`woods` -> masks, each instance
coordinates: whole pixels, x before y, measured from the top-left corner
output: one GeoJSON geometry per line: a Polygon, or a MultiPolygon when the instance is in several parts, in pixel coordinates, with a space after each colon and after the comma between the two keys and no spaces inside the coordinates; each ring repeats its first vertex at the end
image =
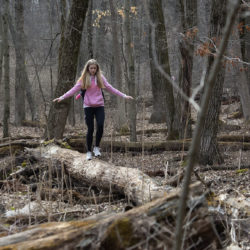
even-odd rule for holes
{"type": "Polygon", "coordinates": [[[173,1],[149,0],[145,1],[95,0],[14,0],[0,0],[0,198],[0,249],[226,249],[248,249],[250,228],[249,175],[250,148],[249,128],[250,16],[250,1],[240,0],[185,0],[173,1]],[[84,95],[80,96],[80,90],[85,90],[84,95]]]}

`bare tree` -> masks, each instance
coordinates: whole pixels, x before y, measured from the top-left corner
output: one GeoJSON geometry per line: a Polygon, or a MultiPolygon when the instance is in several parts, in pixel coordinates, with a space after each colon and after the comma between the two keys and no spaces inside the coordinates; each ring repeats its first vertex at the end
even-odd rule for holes
{"type": "Polygon", "coordinates": [[[94,57],[93,48],[93,17],[92,13],[93,9],[93,0],[90,0],[87,15],[87,23],[86,21],[87,27],[87,41],[88,51],[88,55],[89,59],[93,58],[94,57]]]}
{"type": "Polygon", "coordinates": [[[7,17],[9,13],[9,0],[4,0],[3,3],[4,8],[3,12],[4,12],[3,16],[0,18],[3,18],[3,48],[4,74],[4,107],[3,128],[3,137],[8,137],[9,135],[9,128],[10,108],[10,87],[9,80],[10,82],[9,69],[10,65],[9,54],[9,49],[8,28],[8,24],[7,17]]]}
{"type": "MultiPolygon", "coordinates": [[[[216,160],[219,164],[223,162],[223,159],[219,152],[217,141],[217,136],[219,121],[219,116],[221,103],[221,99],[223,92],[223,86],[225,73],[225,69],[221,63],[219,72],[218,72],[216,77],[215,82],[209,102],[207,114],[205,120],[204,125],[201,136],[201,142],[199,158],[199,162],[204,165],[212,165],[216,160]]],[[[222,0],[219,2],[213,0],[212,3],[211,15],[210,36],[217,44],[221,38],[222,34],[222,30],[225,25],[226,17],[226,10],[227,2],[226,0],[222,0]]],[[[211,52],[209,56],[208,71],[207,69],[208,74],[215,57],[213,56],[216,52],[216,47],[214,47],[211,52]]]]}
{"type": "Polygon", "coordinates": [[[31,85],[29,81],[28,75],[26,67],[25,50],[26,52],[25,44],[24,21],[23,10],[24,12],[23,0],[15,0],[15,27],[13,24],[12,19],[10,15],[8,15],[8,23],[14,46],[15,50],[16,58],[16,71],[15,94],[15,121],[16,125],[20,125],[25,118],[25,91],[31,114],[33,121],[37,118],[36,108],[32,92],[31,85]]]}
{"type": "Polygon", "coordinates": [[[14,40],[15,40],[16,50],[16,54],[15,87],[15,124],[20,126],[25,119],[25,84],[23,74],[24,69],[23,68],[25,64],[24,47],[24,26],[23,5],[22,0],[16,0],[15,3],[15,25],[16,31],[14,40]]]}
{"type": "Polygon", "coordinates": [[[202,98],[201,109],[198,118],[195,130],[193,136],[189,154],[188,163],[186,168],[183,186],[178,208],[178,212],[176,224],[175,241],[174,250],[178,250],[182,249],[183,237],[183,223],[185,215],[187,199],[189,194],[189,187],[190,181],[194,166],[196,163],[200,145],[201,132],[203,127],[204,127],[205,117],[206,116],[209,102],[215,82],[216,76],[220,69],[221,63],[222,58],[227,46],[229,36],[233,26],[240,4],[240,0],[234,0],[232,6],[230,6],[226,24],[224,29],[224,33],[219,46],[217,54],[209,72],[208,76],[205,90],[202,98]]]}
{"type": "MultiPolygon", "coordinates": [[[[130,2],[129,0],[125,0],[125,7],[124,28],[125,50],[126,60],[125,62],[127,71],[125,75],[126,75],[126,80],[127,82],[129,95],[135,97],[136,92],[135,81],[135,72],[134,57],[133,50],[132,37],[130,25],[130,2]]],[[[136,134],[136,117],[137,113],[136,108],[136,103],[134,102],[129,102],[128,105],[129,122],[130,130],[130,140],[133,141],[137,141],[136,134]]]]}
{"type": "MultiPolygon", "coordinates": [[[[119,41],[119,32],[117,23],[118,21],[117,15],[116,13],[117,11],[114,5],[114,1],[113,0],[109,0],[111,15],[112,35],[113,52],[114,66],[114,76],[115,74],[114,80],[118,89],[122,90],[122,71],[121,56],[120,51],[121,49],[119,41]]],[[[125,103],[123,99],[121,101],[121,99],[117,97],[115,98],[118,109],[117,113],[115,116],[115,125],[116,129],[120,129],[125,123],[126,125],[125,107],[125,103]]]]}
{"type": "MultiPolygon", "coordinates": [[[[73,0],[72,3],[68,19],[65,25],[64,34],[62,34],[59,53],[58,77],[58,81],[55,92],[56,97],[60,96],[64,93],[71,88],[75,81],[76,72],[77,68],[77,63],[83,25],[88,7],[88,0],[73,0]]],[[[70,106],[70,98],[60,103],[52,103],[49,113],[48,120],[48,126],[45,132],[45,137],[50,138],[62,138],[70,106]]]]}
{"type": "Polygon", "coordinates": [[[250,119],[250,81],[249,83],[250,75],[250,32],[246,29],[249,27],[250,21],[250,17],[249,15],[245,17],[244,18],[244,13],[247,9],[247,7],[242,7],[241,11],[241,15],[239,19],[238,29],[240,41],[241,49],[242,59],[244,63],[240,62],[237,63],[240,65],[237,70],[241,69],[242,71],[240,74],[241,78],[239,82],[238,90],[241,100],[242,108],[244,117],[248,122],[250,119]]]}
{"type": "Polygon", "coordinates": [[[3,27],[2,16],[0,19],[0,85],[1,87],[2,79],[2,72],[3,56],[3,27]]]}
{"type": "MultiPolygon", "coordinates": [[[[192,96],[191,95],[192,79],[193,57],[194,49],[193,41],[196,33],[197,27],[197,0],[181,0],[177,3],[179,3],[180,12],[182,29],[182,35],[180,36],[179,47],[181,58],[180,57],[179,86],[188,97],[192,96]]],[[[179,138],[190,137],[192,133],[191,126],[191,111],[190,107],[189,102],[180,98],[179,92],[176,101],[176,117],[175,124],[178,128],[179,138]]]]}
{"type": "MultiPolygon", "coordinates": [[[[149,1],[150,14],[152,22],[154,22],[155,34],[155,48],[151,47],[152,42],[149,40],[150,63],[151,71],[151,75],[152,91],[154,100],[153,105],[153,112],[150,119],[151,122],[166,122],[168,130],[168,139],[172,139],[175,137],[174,133],[173,124],[174,120],[175,106],[173,92],[173,88],[170,82],[158,71],[156,66],[153,61],[153,54],[152,49],[156,50],[157,59],[159,63],[162,67],[166,73],[170,75],[170,69],[168,53],[168,46],[165,26],[161,0],[149,1]]],[[[152,37],[150,34],[149,38],[151,41],[152,37]]]]}

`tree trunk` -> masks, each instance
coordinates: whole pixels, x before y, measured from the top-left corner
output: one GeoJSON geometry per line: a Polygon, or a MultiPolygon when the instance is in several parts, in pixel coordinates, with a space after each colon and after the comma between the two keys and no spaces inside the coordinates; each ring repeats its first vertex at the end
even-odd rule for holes
{"type": "MultiPolygon", "coordinates": [[[[179,84],[179,86],[186,95],[190,98],[192,83],[192,78],[193,58],[194,46],[193,44],[196,33],[197,17],[197,0],[191,0],[186,1],[180,0],[179,5],[180,5],[180,9],[182,28],[184,35],[184,37],[180,37],[179,48],[181,56],[179,84]]],[[[176,117],[175,123],[178,128],[179,138],[190,138],[192,133],[191,122],[191,111],[190,106],[188,101],[182,99],[180,95],[177,93],[176,112],[176,117]]]]}
{"type": "MultiPolygon", "coordinates": [[[[156,50],[157,59],[160,65],[162,66],[166,73],[170,75],[170,69],[168,53],[168,47],[166,31],[164,21],[164,17],[162,7],[162,1],[160,0],[155,1],[151,0],[150,3],[150,11],[151,19],[154,23],[155,27],[155,39],[154,43],[156,47],[152,48],[150,40],[149,50],[151,59],[150,61],[152,89],[154,101],[153,108],[153,112],[150,119],[151,122],[166,122],[168,130],[168,138],[173,140],[174,136],[173,125],[175,108],[174,103],[173,89],[171,83],[170,84],[157,69],[155,65],[152,60],[152,50],[156,50]]],[[[149,37],[152,39],[152,36],[149,37]]]]}
{"type": "Polygon", "coordinates": [[[21,125],[23,120],[25,120],[25,84],[23,75],[25,62],[24,51],[24,26],[23,5],[22,0],[16,0],[15,3],[15,28],[16,34],[15,32],[16,55],[16,59],[15,80],[15,123],[18,127],[19,126],[21,125]]]}
{"type": "MultiPolygon", "coordinates": [[[[116,86],[119,90],[123,91],[122,86],[122,74],[121,55],[120,50],[121,52],[121,47],[119,41],[119,32],[117,24],[118,20],[116,12],[118,12],[117,11],[114,5],[113,0],[109,0],[111,15],[112,35],[113,55],[114,60],[114,64],[115,80],[116,86]]],[[[115,116],[115,126],[116,130],[120,129],[126,124],[125,105],[124,99],[119,98],[121,97],[116,97],[117,112],[115,116]]]]}
{"type": "Polygon", "coordinates": [[[89,59],[94,58],[93,47],[93,17],[92,13],[93,9],[93,0],[90,0],[88,9],[87,18],[87,41],[88,53],[88,57],[89,59]]]}
{"type": "Polygon", "coordinates": [[[75,109],[75,102],[73,98],[71,98],[71,103],[69,112],[68,121],[68,122],[71,126],[75,126],[76,121],[75,116],[75,112],[76,114],[75,109]]]}
{"type": "MultiPolygon", "coordinates": [[[[129,95],[134,97],[135,99],[136,97],[135,74],[134,55],[133,51],[132,36],[130,27],[131,27],[130,21],[131,21],[129,16],[130,14],[130,2],[129,0],[125,0],[125,10],[124,25],[125,47],[125,54],[127,59],[125,63],[126,63],[127,69],[126,76],[126,80],[127,82],[129,95]]],[[[137,116],[136,102],[134,101],[129,101],[128,104],[129,123],[130,129],[131,134],[130,135],[130,141],[137,141],[136,134],[136,114],[137,116]]]]}
{"type": "MultiPolygon", "coordinates": [[[[88,7],[88,0],[74,0],[72,3],[68,20],[65,26],[64,34],[62,34],[60,45],[59,54],[58,77],[58,81],[55,92],[55,97],[58,97],[62,95],[74,85],[77,67],[77,62],[79,51],[82,30],[84,21],[88,7]]],[[[44,136],[48,138],[62,138],[68,114],[70,106],[70,100],[66,100],[59,103],[52,103],[49,113],[48,122],[48,127],[45,132],[44,136]]]]}
{"type": "Polygon", "coordinates": [[[219,45],[218,51],[210,70],[208,75],[206,84],[201,104],[201,109],[198,115],[196,128],[193,135],[190,149],[189,154],[187,167],[185,169],[185,174],[182,189],[182,191],[178,207],[178,216],[176,221],[175,240],[174,250],[180,250],[182,246],[183,238],[183,227],[184,219],[186,215],[187,201],[189,193],[189,186],[193,172],[194,167],[197,162],[197,157],[199,152],[201,137],[202,128],[204,127],[205,118],[207,113],[209,101],[215,82],[216,76],[220,69],[221,63],[222,58],[226,49],[229,37],[237,14],[239,9],[240,4],[240,0],[236,0],[231,2],[230,8],[228,8],[229,13],[228,14],[227,21],[225,26],[223,35],[221,41],[219,45]]]}
{"type": "Polygon", "coordinates": [[[240,73],[239,73],[241,77],[239,80],[239,87],[237,84],[239,94],[240,94],[241,101],[243,113],[245,120],[249,121],[250,119],[250,83],[249,78],[250,80],[250,45],[249,40],[250,42],[250,35],[249,28],[247,29],[248,28],[250,23],[250,19],[249,14],[248,16],[244,18],[240,18],[240,22],[237,27],[238,29],[241,47],[242,60],[249,64],[241,64],[240,62],[240,73]]]}
{"type": "MultiPolygon", "coordinates": [[[[2,74],[3,58],[3,42],[0,42],[0,87],[1,89],[2,78],[2,74]]],[[[0,20],[0,41],[3,41],[3,23],[2,16],[1,14],[0,20]]],[[[1,10],[0,12],[1,13],[1,10]]]]}
{"type": "Polygon", "coordinates": [[[84,155],[76,151],[61,148],[54,145],[43,148],[45,149],[29,149],[29,151],[34,157],[51,159],[59,161],[65,165],[66,169],[70,176],[81,182],[89,183],[89,185],[93,185],[108,190],[111,188],[117,192],[125,194],[131,202],[140,205],[162,195],[164,191],[155,181],[138,169],[129,169],[125,167],[113,166],[115,165],[98,160],[86,161],[84,155]]]}
{"type": "Polygon", "coordinates": [[[9,13],[9,0],[5,0],[4,3],[3,27],[3,57],[4,65],[3,63],[4,73],[4,106],[3,127],[3,137],[9,137],[9,128],[10,108],[10,82],[9,84],[10,79],[9,70],[10,64],[9,53],[8,24],[7,17],[9,13]]]}
{"type": "MultiPolygon", "coordinates": [[[[207,165],[207,164],[211,165],[215,162],[222,163],[223,161],[219,151],[217,140],[219,117],[221,103],[221,99],[223,92],[223,86],[225,73],[225,69],[221,63],[220,71],[218,73],[215,80],[215,84],[212,90],[212,92],[208,107],[207,113],[201,136],[201,143],[199,156],[199,160],[200,164],[207,165]]],[[[225,25],[226,15],[226,0],[221,0],[219,3],[215,0],[212,3],[211,15],[210,38],[212,39],[214,38],[217,43],[221,38],[222,34],[222,30],[225,25]]],[[[207,73],[210,69],[213,62],[214,58],[212,54],[209,58],[209,63],[207,73]]],[[[217,53],[214,48],[211,53],[217,53]]]]}
{"type": "MultiPolygon", "coordinates": [[[[19,91],[22,86],[21,95],[24,94],[23,90],[25,90],[27,99],[29,106],[31,112],[32,120],[37,120],[37,114],[31,87],[28,76],[25,64],[25,51],[26,51],[24,42],[25,42],[23,26],[23,5],[22,1],[16,2],[15,3],[15,13],[16,11],[15,19],[16,27],[13,26],[13,23],[10,15],[8,15],[8,22],[10,31],[15,49],[16,57],[16,78],[19,77],[16,81],[15,91],[19,91]],[[19,20],[21,20],[20,22],[19,24],[19,20]]],[[[21,114],[15,114],[15,120],[16,124],[21,125],[23,118],[21,118],[25,116],[25,110],[21,109],[21,114]]],[[[24,100],[18,100],[15,98],[16,101],[15,106],[19,104],[21,105],[25,104],[25,99],[23,95],[24,100]]]]}

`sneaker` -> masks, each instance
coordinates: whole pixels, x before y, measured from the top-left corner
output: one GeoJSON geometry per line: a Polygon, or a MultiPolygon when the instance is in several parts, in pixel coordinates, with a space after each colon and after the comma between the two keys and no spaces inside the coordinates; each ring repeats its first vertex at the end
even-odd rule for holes
{"type": "Polygon", "coordinates": [[[92,160],[92,154],[89,150],[86,155],[86,160],[92,160]]]}
{"type": "Polygon", "coordinates": [[[100,149],[99,147],[94,147],[93,152],[95,157],[101,156],[100,149]]]}

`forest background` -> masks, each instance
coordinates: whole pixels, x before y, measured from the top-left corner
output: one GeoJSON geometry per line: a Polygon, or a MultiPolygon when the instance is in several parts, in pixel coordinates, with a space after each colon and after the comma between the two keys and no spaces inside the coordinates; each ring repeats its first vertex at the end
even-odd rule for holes
{"type": "MultiPolygon", "coordinates": [[[[103,142],[103,160],[112,164],[139,168],[148,175],[164,177],[160,182],[166,179],[166,168],[174,169],[187,166],[187,173],[174,171],[172,187],[178,187],[184,177],[181,208],[185,210],[194,163],[198,162],[201,169],[227,166],[229,171],[220,173],[225,179],[238,169],[235,187],[241,194],[244,203],[249,196],[248,137],[250,113],[250,67],[250,3],[246,1],[224,1],[208,0],[174,1],[170,0],[128,1],[109,0],[97,1],[63,0],[59,1],[43,0],[0,0],[1,17],[0,22],[0,111],[2,146],[6,151],[6,142],[10,153],[2,153],[2,190],[19,165],[23,163],[27,156],[23,156],[24,146],[29,147],[29,140],[39,140],[39,143],[52,139],[61,145],[66,142],[73,148],[85,153],[84,138],[86,131],[82,101],[75,101],[73,97],[59,104],[51,102],[55,97],[59,97],[75,84],[86,61],[94,57],[100,64],[105,76],[114,87],[134,97],[135,101],[125,102],[105,92],[106,119],[105,124],[105,136],[103,142]],[[21,145],[21,153],[17,150],[14,155],[9,148],[17,140],[27,140],[21,145]],[[7,157],[15,158],[14,170],[6,170],[7,157]],[[209,93],[206,102],[206,88],[209,93]],[[187,146],[191,152],[188,156],[187,146]]],[[[178,239],[182,236],[183,214],[177,224],[175,238],[175,247],[179,250],[178,239]]],[[[4,211],[22,207],[26,202],[17,205],[5,204],[4,211]]],[[[218,191],[221,187],[218,182],[213,183],[214,173],[207,180],[218,191]]],[[[179,207],[179,214],[183,213],[179,207]]]]}

